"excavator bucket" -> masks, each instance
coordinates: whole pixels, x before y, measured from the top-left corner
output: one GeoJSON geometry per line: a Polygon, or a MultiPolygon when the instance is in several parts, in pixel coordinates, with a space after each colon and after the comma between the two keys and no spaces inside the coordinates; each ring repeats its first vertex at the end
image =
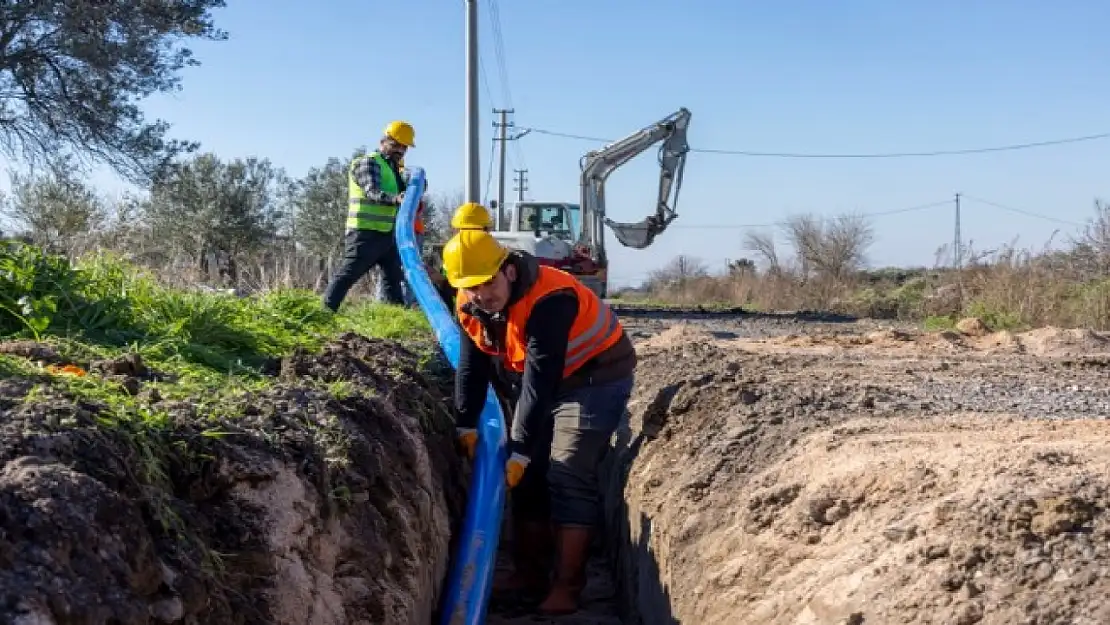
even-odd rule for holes
{"type": "Polygon", "coordinates": [[[656,236],[665,230],[667,224],[661,223],[656,216],[650,216],[639,222],[631,223],[619,223],[607,218],[605,222],[612,230],[616,238],[622,245],[636,249],[644,249],[652,244],[656,236]]]}

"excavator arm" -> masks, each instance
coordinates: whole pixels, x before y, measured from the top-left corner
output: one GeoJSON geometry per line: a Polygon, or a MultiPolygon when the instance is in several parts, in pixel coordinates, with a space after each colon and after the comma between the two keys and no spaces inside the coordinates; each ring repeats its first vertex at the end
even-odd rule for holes
{"type": "Polygon", "coordinates": [[[685,107],[667,117],[626,137],[585,155],[581,163],[581,200],[583,225],[582,242],[603,254],[603,225],[609,225],[621,245],[638,249],[647,248],[654,240],[655,236],[663,232],[677,216],[676,209],[688,150],[687,131],[691,114],[685,107]],[[612,172],[660,141],[664,141],[659,150],[660,178],[655,213],[636,223],[620,223],[608,218],[605,212],[605,183],[612,172]]]}

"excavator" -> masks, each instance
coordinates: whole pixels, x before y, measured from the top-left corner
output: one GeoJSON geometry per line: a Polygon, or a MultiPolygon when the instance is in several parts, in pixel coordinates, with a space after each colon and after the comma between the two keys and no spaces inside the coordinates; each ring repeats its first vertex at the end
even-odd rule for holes
{"type": "Polygon", "coordinates": [[[635,249],[644,249],[652,244],[656,236],[664,231],[677,216],[676,208],[688,151],[687,130],[691,116],[690,110],[682,109],[632,134],[584,155],[580,163],[580,203],[526,201],[515,204],[508,229],[498,229],[492,233],[503,245],[531,253],[543,264],[553,266],[573,274],[602,298],[607,297],[608,264],[603,226],[610,226],[620,244],[635,249]],[[638,222],[621,224],[606,216],[605,182],[613,172],[660,141],[658,158],[661,171],[655,213],[638,222]]]}

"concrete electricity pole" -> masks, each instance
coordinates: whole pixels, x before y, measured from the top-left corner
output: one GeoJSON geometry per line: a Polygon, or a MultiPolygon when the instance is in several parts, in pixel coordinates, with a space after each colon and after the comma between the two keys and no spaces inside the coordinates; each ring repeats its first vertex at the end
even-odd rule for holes
{"type": "Polygon", "coordinates": [[[508,121],[508,115],[513,113],[514,109],[494,109],[493,113],[500,116],[500,121],[495,121],[493,125],[499,131],[498,136],[495,140],[500,142],[499,155],[498,195],[497,204],[497,230],[502,231],[507,230],[505,222],[505,187],[507,134],[509,129],[513,126],[513,122],[508,121]]]}
{"type": "Polygon", "coordinates": [[[478,34],[478,0],[465,0],[466,27],[465,32],[465,66],[466,70],[465,89],[465,132],[464,136],[465,186],[465,202],[481,202],[479,134],[479,61],[478,34]]]}
{"type": "Polygon", "coordinates": [[[960,270],[962,266],[962,247],[961,224],[961,218],[960,193],[955,193],[955,219],[954,228],[953,251],[953,265],[956,270],[960,270]]]}
{"type": "Polygon", "coordinates": [[[527,186],[527,179],[526,174],[528,173],[528,169],[514,169],[514,173],[516,174],[514,188],[518,193],[517,202],[524,202],[525,193],[528,189],[527,186]]]}
{"type": "Polygon", "coordinates": [[[519,139],[529,133],[529,129],[511,136],[507,132],[515,126],[513,122],[508,121],[508,115],[514,113],[514,109],[493,109],[494,114],[500,115],[500,121],[495,121],[493,126],[500,131],[494,140],[500,143],[499,156],[500,160],[499,167],[499,177],[497,205],[497,230],[502,231],[507,230],[505,207],[505,190],[506,154],[508,142],[519,139]]]}
{"type": "Polygon", "coordinates": [[[964,294],[962,276],[962,265],[963,261],[962,248],[960,193],[955,193],[955,216],[953,250],[954,269],[957,277],[957,294],[960,310],[963,310],[964,302],[964,294]]]}

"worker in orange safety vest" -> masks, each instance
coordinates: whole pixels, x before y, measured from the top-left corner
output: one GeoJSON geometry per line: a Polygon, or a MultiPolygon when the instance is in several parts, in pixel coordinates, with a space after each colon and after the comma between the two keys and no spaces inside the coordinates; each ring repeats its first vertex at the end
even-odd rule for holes
{"type": "Polygon", "coordinates": [[[443,263],[449,283],[458,290],[456,313],[463,331],[455,387],[456,426],[460,443],[471,456],[477,442],[476,425],[496,363],[507,373],[519,377],[511,420],[510,455],[505,468],[512,504],[514,573],[495,580],[495,589],[537,593],[540,612],[552,615],[576,612],[583,585],[590,541],[601,514],[598,469],[611,437],[625,417],[636,365],[636,351],[613,310],[571,274],[538,263],[534,256],[506,248],[485,230],[461,230],[444,246],[443,263]]]}

